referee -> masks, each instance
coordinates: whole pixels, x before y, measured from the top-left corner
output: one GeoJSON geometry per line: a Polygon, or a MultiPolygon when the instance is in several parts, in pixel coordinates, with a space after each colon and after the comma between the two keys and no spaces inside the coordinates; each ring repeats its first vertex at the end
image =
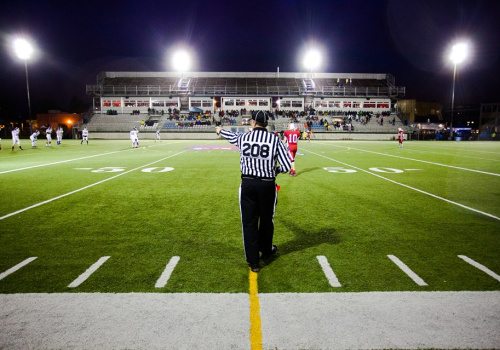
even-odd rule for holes
{"type": "Polygon", "coordinates": [[[216,133],[225,138],[228,142],[237,146],[240,153],[241,182],[239,192],[239,196],[242,225],[244,249],[247,263],[253,272],[260,271],[259,258],[265,259],[275,254],[278,248],[273,244],[274,225],[273,218],[277,201],[277,192],[275,178],[278,173],[287,173],[291,168],[291,161],[288,154],[288,150],[279,137],[266,130],[269,118],[267,112],[259,111],[252,115],[251,125],[252,131],[245,133],[237,133],[222,129],[222,127],[216,127],[216,133]],[[258,252],[263,253],[260,257],[258,252]]]}

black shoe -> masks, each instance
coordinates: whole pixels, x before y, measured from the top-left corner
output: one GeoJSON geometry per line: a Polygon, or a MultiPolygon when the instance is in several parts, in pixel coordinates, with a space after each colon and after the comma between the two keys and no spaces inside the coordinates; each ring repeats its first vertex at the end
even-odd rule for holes
{"type": "Polygon", "coordinates": [[[273,244],[271,253],[267,254],[262,254],[261,259],[268,259],[275,255],[277,252],[277,247],[278,246],[274,245],[273,244]]]}
{"type": "Polygon", "coordinates": [[[260,271],[260,265],[258,264],[248,264],[249,268],[250,266],[251,271],[256,273],[260,271]]]}

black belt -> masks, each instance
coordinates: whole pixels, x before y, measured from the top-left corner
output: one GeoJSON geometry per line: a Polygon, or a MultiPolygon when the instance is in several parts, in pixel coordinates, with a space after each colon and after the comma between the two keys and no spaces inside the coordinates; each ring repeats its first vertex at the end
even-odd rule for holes
{"type": "Polygon", "coordinates": [[[259,177],[251,175],[243,175],[242,173],[241,178],[244,179],[254,180],[267,181],[275,181],[275,178],[271,178],[259,177]]]}

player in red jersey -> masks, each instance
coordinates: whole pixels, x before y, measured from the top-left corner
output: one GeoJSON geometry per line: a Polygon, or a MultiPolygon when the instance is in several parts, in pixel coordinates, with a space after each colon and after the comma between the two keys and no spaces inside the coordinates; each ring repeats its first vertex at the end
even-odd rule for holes
{"type": "Polygon", "coordinates": [[[404,132],[402,128],[398,128],[398,136],[399,146],[397,147],[402,148],[403,146],[404,136],[404,132]]]}
{"type": "Polygon", "coordinates": [[[289,124],[289,130],[284,131],[284,136],[288,145],[290,157],[291,159],[291,165],[290,176],[296,176],[295,164],[294,160],[297,152],[297,144],[300,137],[300,131],[299,131],[294,123],[289,124]]]}

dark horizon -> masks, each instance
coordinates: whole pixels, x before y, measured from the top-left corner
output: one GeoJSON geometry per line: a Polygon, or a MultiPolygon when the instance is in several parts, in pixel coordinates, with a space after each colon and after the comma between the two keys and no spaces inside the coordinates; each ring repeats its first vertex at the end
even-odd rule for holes
{"type": "Polygon", "coordinates": [[[3,41],[1,76],[3,81],[0,97],[1,118],[26,118],[28,113],[24,64],[12,55],[8,42],[14,34],[24,34],[36,42],[38,56],[28,63],[32,116],[47,109],[66,109],[91,100],[85,93],[86,84],[95,84],[97,75],[103,71],[172,71],[166,61],[175,47],[186,46],[194,52],[196,64],[190,71],[213,72],[276,72],[304,72],[299,63],[300,53],[312,43],[323,49],[324,64],[319,71],[331,73],[390,73],[395,77],[396,85],[406,87],[406,99],[440,102],[444,107],[451,102],[453,66],[446,57],[450,44],[462,37],[471,43],[470,57],[458,67],[455,93],[455,106],[499,102],[500,98],[497,83],[500,72],[500,44],[496,37],[500,30],[497,15],[500,11],[500,1],[447,0],[438,2],[405,0],[345,1],[259,1],[248,3],[222,1],[175,1],[163,4],[147,1],[134,4],[124,4],[113,1],[91,2],[76,6],[70,3],[55,1],[50,2],[20,1],[11,4],[0,15],[0,31],[3,41]]]}

